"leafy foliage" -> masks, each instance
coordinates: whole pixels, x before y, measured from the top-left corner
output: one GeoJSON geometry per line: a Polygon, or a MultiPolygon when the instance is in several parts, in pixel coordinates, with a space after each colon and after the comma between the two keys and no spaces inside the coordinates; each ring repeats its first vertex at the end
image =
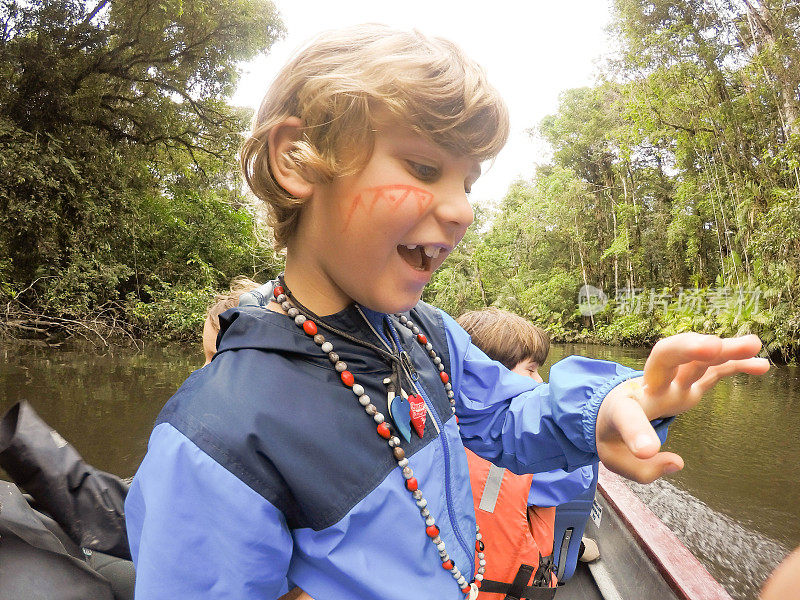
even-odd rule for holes
{"type": "Polygon", "coordinates": [[[533,181],[514,184],[479,239],[471,239],[471,263],[462,272],[480,264],[485,289],[481,303],[498,305],[529,316],[563,338],[585,329],[600,340],[648,344],[660,336],[690,329],[729,335],[753,332],[762,336],[768,353],[786,358],[798,352],[800,303],[800,115],[800,2],[767,0],[707,1],[615,0],[613,31],[619,52],[607,62],[597,86],[564,91],[558,110],[530,132],[551,144],[553,163],[539,167],[533,181]],[[587,317],[576,312],[578,291],[584,283],[603,289],[612,300],[605,312],[587,317]],[[633,289],[671,297],[662,304],[633,312],[615,310],[633,289]],[[759,307],[721,304],[709,310],[707,299],[740,289],[759,292],[759,307]],[[485,252],[498,255],[491,261],[479,261],[485,252]],[[703,301],[679,302],[693,294],[703,301]]]}
{"type": "Polygon", "coordinates": [[[226,103],[238,79],[237,64],[267,50],[284,31],[270,0],[227,0],[187,2],[180,0],[100,0],[92,5],[75,0],[0,1],[0,258],[0,295],[15,297],[42,312],[79,318],[111,303],[123,309],[159,299],[165,290],[219,287],[241,272],[262,278],[272,272],[275,256],[254,236],[255,213],[243,193],[236,171],[236,153],[250,113],[226,103]]]}

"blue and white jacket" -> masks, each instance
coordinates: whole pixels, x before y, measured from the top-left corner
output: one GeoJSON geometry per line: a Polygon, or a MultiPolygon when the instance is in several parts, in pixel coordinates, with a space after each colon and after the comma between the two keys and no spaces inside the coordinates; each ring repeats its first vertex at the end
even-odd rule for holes
{"type": "MultiPolygon", "coordinates": [[[[317,600],[353,600],[464,599],[451,573],[442,568],[437,550],[425,533],[425,524],[385,440],[377,435],[375,425],[319,348],[289,317],[258,307],[242,307],[223,313],[217,354],[209,365],[194,372],[162,409],[126,501],[126,520],[136,572],[136,600],[273,599],[288,587],[299,586],[317,600]]],[[[371,320],[390,320],[416,369],[430,412],[422,440],[412,432],[412,442],[402,444],[450,556],[470,582],[474,573],[475,519],[464,447],[516,473],[578,468],[596,459],[595,426],[600,402],[615,385],[640,373],[611,362],[571,357],[552,366],[549,385],[513,373],[481,352],[451,317],[421,302],[406,315],[426,334],[451,377],[459,423],[455,419],[436,367],[408,329],[396,326],[396,318],[372,313],[371,320]]],[[[388,415],[385,379],[390,369],[377,355],[337,336],[323,332],[381,413],[388,415]]],[[[379,345],[379,339],[356,306],[325,319],[344,331],[379,345]]]]}

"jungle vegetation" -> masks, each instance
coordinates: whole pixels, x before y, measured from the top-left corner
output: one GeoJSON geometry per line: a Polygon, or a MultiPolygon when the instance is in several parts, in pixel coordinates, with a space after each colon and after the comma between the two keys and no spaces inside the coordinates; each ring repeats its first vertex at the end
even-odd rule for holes
{"type": "Polygon", "coordinates": [[[169,337],[195,336],[210,295],[239,273],[259,278],[271,276],[275,257],[253,230],[255,214],[242,189],[235,158],[243,131],[248,130],[251,111],[229,105],[238,77],[238,63],[266,51],[284,32],[275,7],[269,0],[95,0],[0,0],[0,297],[6,331],[46,335],[64,328],[79,333],[117,324],[133,334],[162,331],[169,337]]]}
{"type": "Polygon", "coordinates": [[[613,54],[607,58],[595,86],[563,91],[558,110],[529,131],[552,146],[552,161],[537,167],[531,181],[518,181],[483,223],[438,272],[426,298],[453,313],[490,304],[513,310],[546,326],[557,339],[596,339],[612,342],[647,344],[664,335],[689,330],[730,335],[758,332],[771,356],[788,359],[797,354],[800,337],[800,23],[800,2],[795,0],[616,0],[613,4],[613,54]],[[578,308],[579,289],[587,284],[603,290],[609,299],[603,310],[586,316],[578,308]]]}
{"type": "MultiPolygon", "coordinates": [[[[800,0],[613,0],[612,46],[594,86],[564,91],[557,111],[529,130],[553,148],[549,163],[531,167],[531,179],[517,182],[494,207],[477,207],[478,223],[435,276],[424,297],[452,314],[489,304],[509,308],[547,327],[555,338],[646,344],[663,335],[691,329],[728,335],[758,332],[772,356],[787,358],[797,355],[800,321],[800,0]],[[584,284],[603,290],[609,299],[602,311],[579,311],[578,294],[584,284]]],[[[237,175],[236,152],[251,113],[228,103],[237,81],[237,63],[267,51],[284,29],[270,0],[94,0],[0,0],[0,303],[5,331],[48,333],[55,324],[78,332],[88,323],[114,324],[133,334],[196,339],[207,300],[238,274],[264,281],[279,269],[279,261],[253,226],[258,219],[237,175]]]]}

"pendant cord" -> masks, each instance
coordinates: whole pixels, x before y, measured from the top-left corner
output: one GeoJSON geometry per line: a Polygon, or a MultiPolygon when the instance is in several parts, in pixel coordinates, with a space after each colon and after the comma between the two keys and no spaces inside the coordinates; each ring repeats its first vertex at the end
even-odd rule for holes
{"type": "MultiPolygon", "coordinates": [[[[313,321],[319,326],[362,347],[372,350],[389,363],[392,370],[393,377],[399,384],[399,375],[402,371],[402,362],[397,349],[397,354],[388,352],[376,345],[364,340],[360,339],[329,324],[321,317],[303,305],[293,294],[286,284],[283,274],[279,274],[278,280],[286,295],[302,315],[313,321]]],[[[395,341],[389,336],[392,346],[395,347],[395,341]]]]}

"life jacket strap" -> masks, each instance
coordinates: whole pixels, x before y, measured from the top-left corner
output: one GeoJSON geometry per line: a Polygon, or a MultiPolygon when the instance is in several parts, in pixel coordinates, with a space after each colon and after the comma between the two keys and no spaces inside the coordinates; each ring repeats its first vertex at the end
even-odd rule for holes
{"type": "Polygon", "coordinates": [[[497,581],[484,579],[481,584],[480,591],[484,593],[490,593],[505,594],[504,600],[552,600],[558,588],[540,587],[535,585],[531,587],[527,585],[534,573],[534,567],[526,564],[522,564],[519,569],[512,583],[505,583],[497,581]]]}
{"type": "Polygon", "coordinates": [[[535,586],[544,588],[551,587],[551,583],[554,579],[553,569],[554,567],[552,554],[544,558],[539,552],[539,564],[533,579],[533,585],[535,586]]]}

